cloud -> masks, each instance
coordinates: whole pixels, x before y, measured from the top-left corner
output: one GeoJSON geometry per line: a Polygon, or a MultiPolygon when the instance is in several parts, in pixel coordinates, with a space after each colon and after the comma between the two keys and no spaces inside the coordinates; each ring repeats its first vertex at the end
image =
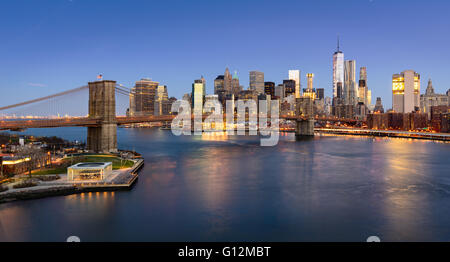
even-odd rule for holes
{"type": "Polygon", "coordinates": [[[36,87],[45,87],[48,85],[37,83],[28,83],[29,86],[36,87]]]}

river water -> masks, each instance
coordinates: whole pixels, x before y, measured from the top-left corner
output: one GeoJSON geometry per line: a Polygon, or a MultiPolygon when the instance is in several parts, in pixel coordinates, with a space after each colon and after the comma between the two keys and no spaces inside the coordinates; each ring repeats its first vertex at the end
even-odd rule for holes
{"type": "MultiPolygon", "coordinates": [[[[131,191],[82,194],[0,204],[0,241],[64,241],[70,236],[77,236],[83,241],[364,241],[370,236],[378,236],[383,241],[450,241],[450,144],[418,140],[343,136],[316,136],[313,140],[295,141],[293,134],[283,134],[277,147],[260,147],[258,137],[228,137],[217,134],[175,137],[171,132],[154,129],[118,129],[119,148],[141,152],[146,162],[136,186],[131,191]]],[[[86,128],[27,129],[26,134],[43,135],[55,135],[72,140],[85,140],[86,128]]]]}

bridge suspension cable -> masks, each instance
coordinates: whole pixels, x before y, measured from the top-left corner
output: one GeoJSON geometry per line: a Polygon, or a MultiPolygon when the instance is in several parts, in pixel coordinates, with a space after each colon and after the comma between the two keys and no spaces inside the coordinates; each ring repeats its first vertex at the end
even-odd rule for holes
{"type": "Polygon", "coordinates": [[[121,89],[117,87],[116,88],[116,92],[120,94],[129,96],[129,95],[132,93],[126,90],[122,89],[121,89]]]}
{"type": "Polygon", "coordinates": [[[77,92],[81,90],[86,89],[89,87],[87,86],[83,86],[81,87],[80,87],[69,90],[55,94],[48,96],[43,97],[27,101],[11,105],[3,107],[0,107],[0,111],[4,111],[5,110],[22,106],[47,100],[69,94],[77,92]]]}
{"type": "Polygon", "coordinates": [[[120,84],[119,85],[115,85],[117,86],[115,87],[117,92],[124,95],[128,95],[133,94],[133,93],[132,89],[130,89],[120,84]]]}

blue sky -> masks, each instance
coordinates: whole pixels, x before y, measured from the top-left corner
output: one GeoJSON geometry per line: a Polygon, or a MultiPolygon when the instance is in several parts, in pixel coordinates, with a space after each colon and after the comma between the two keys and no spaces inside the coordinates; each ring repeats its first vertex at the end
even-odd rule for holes
{"type": "Polygon", "coordinates": [[[170,95],[179,98],[190,91],[192,81],[203,75],[207,81],[207,93],[213,93],[213,79],[228,67],[232,71],[237,70],[243,87],[248,88],[248,72],[252,70],[264,71],[266,80],[278,83],[287,78],[289,69],[300,69],[302,73],[302,84],[306,84],[306,73],[315,73],[315,88],[325,88],[327,96],[331,96],[332,82],[332,55],[336,48],[336,36],[340,35],[342,48],[346,59],[356,59],[358,68],[366,65],[368,72],[368,83],[374,97],[381,96],[386,108],[391,108],[391,75],[407,69],[414,69],[422,75],[422,92],[424,92],[428,78],[432,78],[436,92],[444,93],[450,86],[450,1],[383,0],[299,1],[221,1],[169,0],[165,1],[123,0],[16,0],[0,2],[0,76],[1,106],[81,86],[94,79],[98,73],[103,73],[104,77],[129,86],[142,77],[148,77],[167,85],[170,95]]]}

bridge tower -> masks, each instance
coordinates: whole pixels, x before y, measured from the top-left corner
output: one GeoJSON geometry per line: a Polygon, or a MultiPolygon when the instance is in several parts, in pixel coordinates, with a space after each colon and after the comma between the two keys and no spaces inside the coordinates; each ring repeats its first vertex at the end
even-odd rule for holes
{"type": "Polygon", "coordinates": [[[89,82],[89,118],[94,118],[100,120],[100,125],[95,127],[88,127],[87,142],[87,149],[90,151],[102,153],[108,153],[117,152],[117,127],[116,112],[115,93],[116,81],[105,80],[103,81],[89,82]]]}
{"type": "Polygon", "coordinates": [[[314,122],[315,124],[314,115],[314,110],[313,99],[309,97],[302,97],[296,99],[296,115],[298,118],[296,122],[295,134],[297,138],[303,138],[310,137],[314,136],[314,122]]]}

